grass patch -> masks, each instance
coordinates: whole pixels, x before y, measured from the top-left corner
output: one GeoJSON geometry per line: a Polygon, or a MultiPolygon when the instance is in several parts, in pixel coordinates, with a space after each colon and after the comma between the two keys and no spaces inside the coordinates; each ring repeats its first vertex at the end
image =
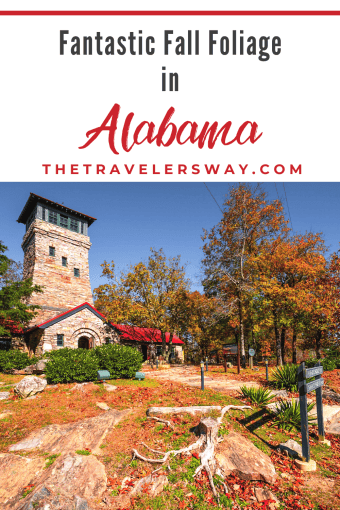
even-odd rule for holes
{"type": "Polygon", "coordinates": [[[75,453],[79,455],[82,455],[86,456],[91,455],[91,452],[90,451],[85,449],[86,450],[76,450],[76,452],[75,453]]]}
{"type": "Polygon", "coordinates": [[[46,469],[51,466],[60,455],[61,454],[52,454],[54,455],[49,455],[46,460],[46,462],[45,469],[46,469]]]}

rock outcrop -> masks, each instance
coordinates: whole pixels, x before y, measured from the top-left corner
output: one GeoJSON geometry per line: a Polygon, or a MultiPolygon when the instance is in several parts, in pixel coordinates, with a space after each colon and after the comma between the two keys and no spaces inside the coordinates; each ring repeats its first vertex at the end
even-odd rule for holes
{"type": "Polygon", "coordinates": [[[37,448],[53,454],[72,452],[73,453],[77,450],[88,448],[93,453],[101,454],[100,446],[109,431],[131,411],[129,410],[118,411],[113,410],[104,413],[97,416],[73,423],[62,425],[50,425],[30,434],[27,438],[10,447],[11,452],[26,450],[31,450],[37,448]]]}
{"type": "Polygon", "coordinates": [[[14,387],[14,392],[23,398],[28,398],[26,397],[32,396],[44,390],[47,384],[47,380],[34,376],[26,376],[18,383],[14,387]]]}
{"type": "MultiPolygon", "coordinates": [[[[34,478],[34,485],[31,492],[24,497],[23,485],[19,486],[21,476],[31,477],[26,474],[25,468],[30,465],[29,463],[17,465],[19,456],[11,455],[11,473],[13,464],[17,466],[17,476],[16,493],[11,489],[14,496],[4,502],[3,510],[31,510],[35,508],[34,503],[39,503],[41,507],[51,510],[91,510],[91,502],[100,499],[107,487],[107,479],[104,465],[94,456],[73,455],[69,454],[56,459],[52,466],[45,470],[40,469],[34,478]]],[[[25,458],[24,460],[33,462],[38,460],[25,458]]],[[[45,463],[45,459],[38,458],[41,462],[45,463]]]]}
{"type": "Polygon", "coordinates": [[[248,480],[262,480],[270,484],[275,483],[277,475],[273,464],[268,456],[260,450],[249,440],[243,437],[240,433],[232,432],[226,436],[223,442],[218,445],[215,457],[225,476],[235,472],[241,479],[248,480]]]}

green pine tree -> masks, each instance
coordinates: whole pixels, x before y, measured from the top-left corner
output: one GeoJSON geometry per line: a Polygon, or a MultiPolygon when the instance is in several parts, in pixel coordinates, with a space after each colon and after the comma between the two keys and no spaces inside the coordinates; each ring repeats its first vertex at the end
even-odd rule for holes
{"type": "Polygon", "coordinates": [[[35,310],[40,307],[27,305],[27,299],[35,292],[42,292],[41,286],[33,285],[31,279],[22,280],[20,277],[13,278],[13,270],[12,272],[13,262],[4,254],[8,248],[0,241],[0,336],[11,336],[11,329],[15,328],[23,328],[36,314],[35,310]]]}

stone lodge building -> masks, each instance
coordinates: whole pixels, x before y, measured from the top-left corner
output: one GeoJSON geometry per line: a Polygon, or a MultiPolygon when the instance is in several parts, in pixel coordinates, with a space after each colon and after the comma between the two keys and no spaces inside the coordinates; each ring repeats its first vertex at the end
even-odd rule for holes
{"type": "MultiPolygon", "coordinates": [[[[36,293],[31,296],[29,304],[40,305],[39,313],[31,322],[24,333],[25,344],[30,352],[38,354],[63,347],[78,348],[90,348],[107,343],[122,343],[135,346],[142,351],[145,361],[151,354],[161,354],[161,339],[159,331],[110,323],[99,311],[94,308],[90,283],[88,253],[91,245],[88,233],[89,228],[96,219],[57,203],[31,193],[17,221],[26,225],[22,246],[24,253],[24,278],[32,277],[33,284],[43,286],[43,293],[36,293]]],[[[182,341],[174,335],[172,351],[176,358],[183,359],[182,341]]]]}

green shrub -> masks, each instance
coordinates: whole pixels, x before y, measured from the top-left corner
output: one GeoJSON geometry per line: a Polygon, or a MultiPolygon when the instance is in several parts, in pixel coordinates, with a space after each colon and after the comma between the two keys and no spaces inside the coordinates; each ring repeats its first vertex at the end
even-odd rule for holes
{"type": "Polygon", "coordinates": [[[63,383],[92,381],[97,380],[97,370],[109,370],[112,379],[121,378],[131,378],[135,376],[135,372],[141,368],[143,360],[143,356],[136,348],[115,344],[108,344],[88,350],[84,349],[76,349],[64,348],[49,352],[46,357],[49,359],[45,371],[48,382],[53,383],[63,383]]]}
{"type": "Polygon", "coordinates": [[[241,392],[243,396],[250,400],[253,403],[261,407],[266,405],[270,402],[275,398],[275,395],[271,394],[269,390],[268,389],[260,388],[248,388],[244,385],[245,386],[240,387],[241,392]]]}
{"type": "Polygon", "coordinates": [[[336,369],[337,367],[337,360],[334,358],[327,358],[320,360],[322,365],[324,369],[324,371],[331,371],[336,369]]]}
{"type": "Polygon", "coordinates": [[[275,371],[272,374],[273,381],[274,386],[280,389],[286,389],[290,391],[297,391],[297,371],[298,365],[292,364],[288,364],[280,367],[276,367],[275,371]]]}
{"type": "Polygon", "coordinates": [[[46,377],[49,383],[67,383],[75,381],[78,382],[92,381],[97,379],[97,371],[99,368],[98,360],[93,349],[88,350],[84,349],[79,349],[63,348],[58,350],[50,352],[48,356],[49,360],[45,368],[46,377]]]}
{"type": "Polygon", "coordinates": [[[136,372],[140,370],[143,362],[143,357],[139,350],[133,347],[116,344],[109,344],[94,348],[97,357],[99,365],[99,369],[109,371],[112,379],[123,378],[133,378],[136,372]]]}
{"type": "MultiPolygon", "coordinates": [[[[281,400],[278,405],[278,411],[274,420],[274,425],[278,426],[281,430],[286,430],[289,432],[294,429],[300,432],[301,428],[301,415],[300,404],[299,400],[285,401],[281,400]]],[[[310,412],[316,404],[310,403],[307,407],[307,411],[310,412]]],[[[316,419],[315,417],[308,417],[308,423],[314,423],[316,419]]]]}
{"type": "Polygon", "coordinates": [[[340,358],[332,357],[331,356],[318,360],[315,358],[309,358],[305,363],[306,367],[310,368],[314,367],[317,362],[320,361],[322,366],[323,366],[324,371],[331,371],[340,368],[340,358]]]}
{"type": "Polygon", "coordinates": [[[30,365],[35,364],[38,360],[38,358],[34,357],[29,358],[28,354],[17,350],[10,350],[8,351],[0,351],[0,372],[4,373],[8,372],[13,369],[17,370],[21,370],[25,368],[30,365]]]}
{"type": "Polygon", "coordinates": [[[314,367],[318,360],[316,359],[318,358],[309,358],[305,361],[305,365],[307,368],[311,368],[314,367]]]}

